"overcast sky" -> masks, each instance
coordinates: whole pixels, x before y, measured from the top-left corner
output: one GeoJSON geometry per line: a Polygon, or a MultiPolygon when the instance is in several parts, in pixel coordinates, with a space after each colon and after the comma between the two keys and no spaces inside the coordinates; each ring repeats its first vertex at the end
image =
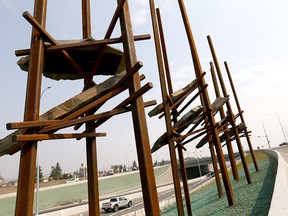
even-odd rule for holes
{"type": "MultiPolygon", "coordinates": [[[[185,2],[190,24],[193,32],[203,71],[207,71],[206,80],[209,86],[209,94],[212,102],[215,98],[209,68],[209,63],[212,59],[206,37],[211,35],[218,58],[231,100],[233,111],[238,113],[227,78],[223,62],[228,62],[240,103],[243,110],[248,129],[252,131],[251,140],[254,148],[261,147],[268,148],[263,127],[264,126],[272,147],[278,146],[287,136],[288,119],[287,102],[288,39],[287,14],[288,4],[287,0],[244,0],[240,1],[232,0],[207,0],[197,1],[191,0],[185,2]],[[284,134],[281,129],[280,122],[283,126],[284,134]]],[[[0,88],[1,92],[0,133],[1,140],[13,131],[6,131],[6,123],[23,121],[27,77],[27,73],[20,70],[16,63],[19,58],[14,55],[14,50],[29,48],[31,33],[31,25],[21,16],[25,10],[33,14],[33,1],[9,0],[0,0],[0,59],[1,71],[0,88]]],[[[195,78],[190,52],[177,1],[167,0],[155,0],[156,7],[160,8],[163,23],[170,66],[175,91],[183,87],[195,78]]],[[[107,168],[114,164],[132,164],[133,160],[137,160],[131,115],[125,114],[114,117],[96,130],[100,132],[107,132],[107,137],[97,138],[98,164],[99,170],[107,168]]],[[[129,1],[134,34],[151,34],[152,39],[136,42],[137,56],[144,64],[140,72],[145,74],[146,78],[142,83],[153,82],[154,88],[144,95],[145,101],[155,99],[159,102],[161,97],[152,29],[151,26],[149,0],[139,0],[129,1]]],[[[49,0],[48,5],[46,30],[56,39],[81,39],[81,1],[61,0],[49,0]]],[[[59,162],[63,170],[71,172],[79,168],[81,163],[86,164],[85,149],[85,141],[65,140],[39,142],[39,163],[42,167],[44,174],[49,173],[52,166],[59,162]]],[[[43,77],[42,88],[51,87],[43,95],[41,99],[41,114],[82,91],[83,81],[56,81],[43,77]]],[[[103,39],[116,6],[116,1],[108,0],[99,5],[99,1],[91,0],[92,36],[96,39],[103,39]]],[[[7,179],[17,177],[20,153],[14,155],[2,156],[0,160],[0,173],[7,179]]],[[[151,146],[165,130],[165,123],[156,117],[151,118],[147,116],[147,122],[151,146]]],[[[169,152],[167,146],[153,154],[153,160],[169,159],[169,152]]],[[[195,141],[187,145],[185,156],[195,156],[195,141]]],[[[204,156],[209,154],[206,146],[198,151],[198,155],[204,156]]],[[[118,25],[112,37],[120,37],[118,25]]],[[[244,148],[247,149],[247,142],[243,139],[244,148]]],[[[152,108],[146,108],[147,114],[152,108]]],[[[82,127],[79,132],[83,131],[82,127]]]]}

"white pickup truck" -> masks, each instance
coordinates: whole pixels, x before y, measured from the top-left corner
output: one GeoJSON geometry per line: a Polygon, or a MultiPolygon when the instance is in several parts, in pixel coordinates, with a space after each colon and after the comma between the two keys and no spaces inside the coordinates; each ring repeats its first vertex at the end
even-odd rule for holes
{"type": "Polygon", "coordinates": [[[132,201],[130,199],[123,197],[114,197],[112,198],[111,198],[109,202],[106,202],[102,203],[102,208],[105,212],[109,212],[111,210],[116,211],[114,212],[118,211],[119,208],[127,207],[131,207],[132,205],[132,201]]]}
{"type": "Polygon", "coordinates": [[[67,180],[66,179],[65,183],[70,183],[79,182],[79,178],[71,178],[67,180]]]}

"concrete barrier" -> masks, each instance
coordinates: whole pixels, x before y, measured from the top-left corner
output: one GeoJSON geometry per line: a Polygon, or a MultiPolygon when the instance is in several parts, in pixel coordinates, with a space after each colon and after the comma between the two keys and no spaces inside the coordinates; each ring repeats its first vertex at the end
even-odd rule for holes
{"type": "Polygon", "coordinates": [[[283,159],[282,155],[276,151],[273,152],[277,154],[278,162],[277,172],[275,182],[273,194],[269,212],[269,216],[271,216],[288,215],[288,207],[287,203],[288,199],[288,166],[287,162],[283,159]]]}

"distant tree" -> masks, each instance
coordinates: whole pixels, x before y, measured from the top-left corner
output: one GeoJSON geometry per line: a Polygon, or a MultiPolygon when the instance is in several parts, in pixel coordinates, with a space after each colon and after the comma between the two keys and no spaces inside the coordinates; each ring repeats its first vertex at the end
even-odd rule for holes
{"type": "Polygon", "coordinates": [[[0,171],[0,180],[3,180],[4,178],[1,173],[0,171]]]}
{"type": "Polygon", "coordinates": [[[166,164],[166,163],[163,158],[162,161],[160,163],[161,166],[166,164]]]}
{"type": "Polygon", "coordinates": [[[119,164],[119,172],[123,172],[124,168],[125,167],[121,164],[120,166],[119,164]]]}
{"type": "Polygon", "coordinates": [[[123,172],[126,172],[127,170],[127,168],[125,164],[123,166],[123,172]]]}
{"type": "Polygon", "coordinates": [[[115,172],[113,173],[117,173],[119,169],[119,165],[111,165],[111,169],[115,172]]]}
{"type": "Polygon", "coordinates": [[[138,167],[135,160],[134,160],[132,164],[132,170],[137,170],[138,168],[138,167]]]}
{"type": "Polygon", "coordinates": [[[5,181],[4,177],[2,175],[0,171],[0,188],[5,181]]]}
{"type": "Polygon", "coordinates": [[[68,173],[64,173],[66,174],[63,174],[62,178],[64,179],[68,179],[73,177],[74,176],[68,173]]]}
{"type": "MultiPolygon", "coordinates": [[[[39,182],[43,182],[43,178],[44,179],[42,167],[39,165],[39,182]]],[[[35,181],[36,183],[37,181],[37,165],[36,167],[35,181]]]]}
{"type": "Polygon", "coordinates": [[[79,170],[78,175],[81,179],[81,177],[86,177],[87,175],[87,168],[85,167],[80,167],[79,170]]]}
{"type": "Polygon", "coordinates": [[[79,176],[79,171],[77,170],[73,172],[73,177],[74,175],[77,179],[79,176]]]}
{"type": "Polygon", "coordinates": [[[55,180],[57,180],[61,179],[62,175],[62,169],[58,161],[56,164],[56,166],[52,166],[51,168],[50,177],[51,177],[55,180]]]}
{"type": "Polygon", "coordinates": [[[157,159],[154,163],[154,166],[158,166],[158,162],[157,159]]]}

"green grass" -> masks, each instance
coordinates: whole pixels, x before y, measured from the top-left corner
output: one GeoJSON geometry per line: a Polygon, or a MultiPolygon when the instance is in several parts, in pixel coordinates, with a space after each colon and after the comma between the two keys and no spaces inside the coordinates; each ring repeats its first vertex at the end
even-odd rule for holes
{"type": "MultiPolygon", "coordinates": [[[[83,183],[81,184],[72,184],[68,186],[39,192],[39,211],[43,210],[56,207],[74,203],[78,203],[88,194],[87,183],[83,183]]],[[[116,192],[124,190],[129,188],[136,187],[141,185],[139,172],[131,172],[130,174],[119,176],[116,175],[110,178],[103,177],[99,178],[99,192],[100,196],[108,194],[112,192],[116,192]]],[[[0,216],[10,216],[14,215],[16,197],[11,197],[7,198],[0,199],[0,216]]],[[[166,171],[168,168],[167,166],[163,166],[153,170],[156,178],[166,171]]]]}

